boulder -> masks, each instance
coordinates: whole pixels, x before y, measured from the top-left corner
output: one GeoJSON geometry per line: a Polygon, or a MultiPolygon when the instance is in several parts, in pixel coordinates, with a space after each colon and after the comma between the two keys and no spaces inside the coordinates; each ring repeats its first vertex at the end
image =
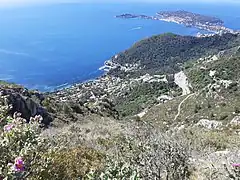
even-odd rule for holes
{"type": "Polygon", "coordinates": [[[240,126],[240,116],[237,116],[235,117],[231,120],[230,125],[236,126],[240,126]]]}
{"type": "Polygon", "coordinates": [[[222,122],[216,121],[215,120],[201,119],[196,125],[196,126],[201,127],[208,129],[218,129],[223,125],[222,122]]]}
{"type": "Polygon", "coordinates": [[[41,103],[44,99],[44,95],[38,92],[28,91],[27,89],[21,88],[20,88],[0,87],[1,97],[4,97],[4,104],[7,105],[11,105],[11,109],[9,110],[8,114],[12,116],[16,112],[21,113],[21,117],[25,119],[30,120],[31,117],[36,117],[34,116],[39,115],[43,117],[43,123],[47,125],[49,125],[52,121],[52,117],[48,112],[41,104],[41,103]]]}

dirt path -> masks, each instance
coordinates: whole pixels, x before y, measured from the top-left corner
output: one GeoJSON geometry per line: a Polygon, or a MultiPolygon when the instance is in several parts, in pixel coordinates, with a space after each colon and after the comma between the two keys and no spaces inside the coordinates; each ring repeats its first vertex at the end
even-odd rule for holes
{"type": "Polygon", "coordinates": [[[178,118],[181,112],[181,107],[185,101],[191,97],[191,96],[195,95],[195,93],[191,93],[193,94],[190,94],[182,101],[181,102],[178,106],[178,112],[174,119],[174,121],[178,118]]]}

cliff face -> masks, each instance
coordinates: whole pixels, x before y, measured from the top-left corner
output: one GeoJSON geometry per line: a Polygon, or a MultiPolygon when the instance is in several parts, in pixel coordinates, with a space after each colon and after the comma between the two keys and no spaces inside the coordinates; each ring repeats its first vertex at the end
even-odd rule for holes
{"type": "Polygon", "coordinates": [[[94,86],[89,90],[82,88],[81,92],[78,92],[73,88],[60,92],[51,94],[44,94],[37,91],[31,91],[20,86],[6,83],[5,83],[0,86],[0,105],[5,106],[9,106],[8,115],[12,116],[16,112],[21,113],[21,117],[28,120],[32,117],[40,114],[43,118],[43,124],[48,125],[53,124],[59,126],[71,122],[79,121],[84,120],[86,116],[93,114],[99,115],[101,117],[105,116],[113,117],[118,120],[118,112],[114,109],[114,105],[109,99],[105,98],[99,98],[96,92],[96,98],[91,91],[95,92],[94,91],[94,86]],[[78,94],[80,96],[75,96],[78,94]]]}
{"type": "Polygon", "coordinates": [[[52,122],[53,118],[52,117],[42,105],[42,101],[45,99],[44,95],[40,93],[37,91],[30,91],[22,87],[16,85],[10,84],[5,83],[5,84],[0,85],[0,88],[1,104],[7,106],[11,106],[8,112],[9,115],[13,115],[16,111],[22,114],[22,117],[28,120],[32,117],[36,116],[37,115],[42,115],[44,124],[48,125],[52,122]]]}

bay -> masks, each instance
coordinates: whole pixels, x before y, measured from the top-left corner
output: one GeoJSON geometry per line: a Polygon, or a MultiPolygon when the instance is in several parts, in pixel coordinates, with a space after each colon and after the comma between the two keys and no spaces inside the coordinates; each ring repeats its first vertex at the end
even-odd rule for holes
{"type": "Polygon", "coordinates": [[[119,4],[109,3],[105,4],[101,3],[81,3],[77,4],[60,4],[24,7],[4,8],[0,8],[0,80],[5,80],[23,85],[31,89],[38,89],[42,91],[51,91],[58,88],[67,86],[78,82],[82,82],[97,77],[103,73],[97,69],[106,61],[119,52],[128,48],[134,43],[142,39],[150,36],[167,32],[171,32],[183,35],[195,35],[200,31],[194,28],[187,28],[181,25],[159,21],[132,19],[118,19],[113,16],[125,13],[131,13],[153,15],[157,12],[163,10],[185,10],[208,15],[216,16],[225,21],[226,26],[235,29],[240,29],[240,13],[238,5],[194,4],[168,4],[140,3],[119,4]]]}

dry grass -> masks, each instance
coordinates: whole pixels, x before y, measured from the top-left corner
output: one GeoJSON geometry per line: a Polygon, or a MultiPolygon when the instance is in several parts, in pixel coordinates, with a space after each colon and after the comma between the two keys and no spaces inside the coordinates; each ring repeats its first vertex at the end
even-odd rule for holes
{"type": "Polygon", "coordinates": [[[103,168],[104,156],[104,155],[93,149],[84,147],[76,147],[78,148],[67,149],[53,154],[50,156],[54,159],[54,163],[51,169],[51,175],[52,173],[54,179],[60,179],[58,180],[64,179],[68,180],[77,179],[83,177],[89,172],[92,170],[97,171],[98,171],[103,168]]]}
{"type": "Polygon", "coordinates": [[[51,142],[66,148],[70,150],[63,151],[56,155],[60,168],[65,164],[71,169],[66,170],[73,176],[75,173],[81,176],[92,168],[98,169],[107,166],[106,162],[101,160],[102,157],[109,157],[115,162],[125,162],[131,166],[139,170],[140,175],[143,179],[166,178],[195,179],[206,179],[213,176],[216,179],[223,179],[229,175],[222,163],[223,161],[231,171],[232,162],[238,163],[238,159],[231,158],[237,153],[238,146],[240,148],[240,137],[233,131],[226,130],[218,131],[213,131],[190,127],[179,130],[172,129],[172,133],[163,132],[160,127],[153,125],[141,120],[135,121],[119,121],[109,118],[103,118],[99,116],[90,116],[87,121],[71,124],[62,128],[56,129],[57,128],[50,129],[44,132],[44,136],[50,137],[51,142]],[[78,163],[79,157],[84,158],[80,162],[84,166],[77,171],[73,169],[81,167],[78,163]],[[226,151],[226,152],[224,159],[222,154],[226,151]],[[172,167],[172,163],[176,165],[172,167]],[[63,164],[60,163],[62,160],[63,164]]]}

